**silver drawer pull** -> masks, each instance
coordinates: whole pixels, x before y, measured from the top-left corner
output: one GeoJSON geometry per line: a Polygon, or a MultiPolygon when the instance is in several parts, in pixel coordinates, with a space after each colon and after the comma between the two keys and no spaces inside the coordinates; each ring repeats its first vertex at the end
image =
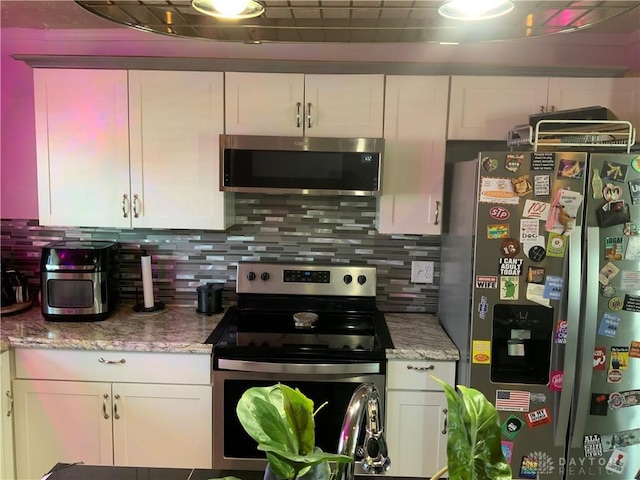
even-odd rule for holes
{"type": "Polygon", "coordinates": [[[7,412],[6,416],[9,417],[11,416],[13,409],[14,404],[14,400],[12,394],[8,389],[6,392],[6,395],[9,400],[9,409],[7,412]]]}
{"type": "Polygon", "coordinates": [[[120,419],[120,416],[118,410],[118,403],[117,403],[120,398],[119,394],[115,394],[114,399],[113,410],[114,408],[114,417],[116,420],[120,419]]]}
{"type": "Polygon", "coordinates": [[[410,364],[408,364],[407,367],[408,370],[423,371],[428,371],[436,369],[434,365],[430,365],[425,367],[416,367],[410,364]]]}
{"type": "Polygon", "coordinates": [[[108,365],[115,364],[122,364],[126,363],[126,360],[123,358],[117,361],[109,360],[105,360],[104,358],[100,357],[98,360],[99,363],[108,364],[108,365]]]}

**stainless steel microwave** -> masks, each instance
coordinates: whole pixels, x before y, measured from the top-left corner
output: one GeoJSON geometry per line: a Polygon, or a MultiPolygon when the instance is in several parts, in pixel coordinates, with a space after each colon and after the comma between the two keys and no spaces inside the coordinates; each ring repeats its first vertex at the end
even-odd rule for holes
{"type": "Polygon", "coordinates": [[[384,139],[380,138],[335,138],[220,135],[220,156],[221,164],[220,187],[221,191],[269,193],[286,193],[320,195],[342,195],[375,196],[382,194],[381,187],[384,139]]]}

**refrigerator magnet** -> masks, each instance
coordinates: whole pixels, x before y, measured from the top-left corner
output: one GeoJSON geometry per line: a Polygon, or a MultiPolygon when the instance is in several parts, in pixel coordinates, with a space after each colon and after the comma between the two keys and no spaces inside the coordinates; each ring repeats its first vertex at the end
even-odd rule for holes
{"type": "Polygon", "coordinates": [[[490,358],[491,349],[491,345],[490,341],[480,340],[473,340],[472,345],[472,363],[477,364],[490,364],[491,356],[490,358]]]}
{"type": "Polygon", "coordinates": [[[621,450],[617,449],[612,452],[612,453],[605,467],[606,470],[616,474],[623,474],[624,470],[627,459],[627,453],[621,450]]]}
{"type": "Polygon", "coordinates": [[[490,157],[483,157],[481,161],[482,167],[484,171],[488,173],[492,171],[497,169],[498,165],[498,160],[490,157]]]}
{"type": "Polygon", "coordinates": [[[560,159],[559,166],[557,174],[557,178],[563,178],[580,179],[583,177],[585,162],[567,159],[560,159]]]}
{"type": "Polygon", "coordinates": [[[524,154],[507,154],[505,161],[505,169],[513,173],[517,172],[520,168],[524,159],[524,154]]]}
{"type": "Polygon", "coordinates": [[[535,428],[539,426],[547,424],[551,422],[551,418],[548,410],[545,406],[544,408],[527,413],[525,418],[529,428],[535,428]]]}
{"type": "Polygon", "coordinates": [[[541,196],[550,196],[550,185],[551,183],[549,175],[534,175],[534,196],[538,197],[541,196]]]}
{"type": "Polygon", "coordinates": [[[566,237],[558,233],[553,232],[549,234],[547,242],[547,246],[546,250],[548,255],[546,256],[563,258],[565,254],[566,244],[566,237]]]}
{"type": "Polygon", "coordinates": [[[500,265],[499,270],[499,274],[503,276],[521,276],[523,272],[523,266],[524,260],[516,258],[506,258],[502,257],[499,259],[500,265]]]}
{"type": "Polygon", "coordinates": [[[528,412],[530,405],[530,392],[526,391],[502,390],[497,390],[496,393],[495,409],[501,411],[509,411],[528,412]]]}
{"type": "Polygon", "coordinates": [[[609,369],[607,373],[607,383],[616,384],[621,382],[623,374],[622,374],[621,370],[617,369],[609,369]]]}
{"type": "Polygon", "coordinates": [[[603,455],[603,450],[601,438],[597,433],[592,435],[585,435],[583,440],[584,452],[584,457],[594,457],[603,455]]]}
{"type": "Polygon", "coordinates": [[[519,296],[518,294],[519,288],[519,277],[515,276],[500,276],[500,300],[518,300],[519,296]]]}
{"type": "Polygon", "coordinates": [[[560,300],[562,293],[564,280],[562,276],[546,275],[545,280],[544,288],[544,292],[543,297],[552,300],[560,300]]]}
{"type": "Polygon", "coordinates": [[[488,300],[486,296],[481,296],[481,299],[478,306],[478,311],[480,319],[485,319],[489,308],[488,305],[488,300]]]}
{"type": "Polygon", "coordinates": [[[521,246],[519,241],[515,239],[511,238],[506,238],[502,240],[500,246],[500,250],[503,256],[511,258],[517,256],[521,251],[521,246]]]}
{"type": "Polygon", "coordinates": [[[555,344],[566,344],[568,324],[567,320],[558,320],[556,327],[555,336],[555,344]]]}
{"type": "Polygon", "coordinates": [[[515,415],[511,414],[504,422],[501,427],[501,431],[504,436],[512,440],[516,437],[523,427],[524,425],[524,421],[515,415]]]}
{"type": "MultiPolygon", "coordinates": [[[[528,252],[527,255],[531,261],[535,263],[539,263],[546,257],[547,253],[544,247],[545,243],[545,238],[541,235],[538,239],[539,244],[533,244],[527,243],[525,246],[525,250],[528,252]],[[527,251],[527,247],[529,247],[527,251]]],[[[540,282],[533,282],[536,283],[542,283],[540,282]]]]}
{"type": "Polygon", "coordinates": [[[623,236],[618,236],[614,237],[605,237],[605,252],[604,256],[605,260],[622,260],[623,256],[623,236]]]}
{"type": "Polygon", "coordinates": [[[482,203],[492,203],[516,205],[519,205],[519,197],[515,192],[511,181],[507,178],[485,177],[481,177],[480,184],[480,194],[479,201],[482,203]]]}
{"type": "Polygon", "coordinates": [[[606,347],[602,346],[596,346],[594,349],[593,370],[605,370],[607,362],[606,359],[606,347]]]}
{"type": "Polygon", "coordinates": [[[626,369],[628,364],[629,348],[625,346],[611,346],[610,349],[610,369],[626,369]]]}
{"type": "Polygon", "coordinates": [[[592,393],[591,397],[590,410],[589,414],[593,416],[607,416],[608,410],[608,398],[607,394],[601,393],[592,393]]]}
{"type": "Polygon", "coordinates": [[[550,373],[549,390],[554,391],[562,391],[564,371],[552,370],[550,373]]]}
{"type": "Polygon", "coordinates": [[[639,173],[640,173],[640,156],[636,156],[631,160],[630,164],[633,170],[639,173]]]}
{"type": "Polygon", "coordinates": [[[519,472],[519,478],[528,479],[538,479],[538,461],[536,458],[529,456],[523,456],[521,462],[519,472]]]}
{"type": "Polygon", "coordinates": [[[539,220],[546,221],[548,217],[551,208],[551,204],[547,202],[541,202],[536,200],[526,199],[523,211],[522,212],[522,216],[526,218],[531,218],[539,220]]]}
{"type": "Polygon", "coordinates": [[[501,449],[507,463],[509,464],[511,463],[514,445],[514,442],[513,442],[502,440],[501,443],[501,449]]]}
{"type": "Polygon", "coordinates": [[[604,312],[601,322],[598,329],[598,335],[599,335],[611,338],[615,337],[620,320],[619,316],[604,312]]]}
{"type": "Polygon", "coordinates": [[[536,303],[550,308],[550,301],[548,298],[544,298],[544,285],[533,283],[528,283],[527,285],[525,298],[528,300],[536,303]]]}
{"type": "Polygon", "coordinates": [[[623,270],[620,275],[620,289],[628,291],[635,291],[640,290],[640,271],[631,271],[623,270]]]}
{"type": "Polygon", "coordinates": [[[638,341],[632,340],[630,344],[629,353],[629,357],[634,358],[640,358],[640,341],[638,341]]]}
{"type": "Polygon", "coordinates": [[[624,259],[634,261],[640,261],[640,236],[629,236],[625,253],[624,259]]]}
{"type": "Polygon", "coordinates": [[[604,161],[603,166],[601,178],[604,180],[607,180],[619,182],[623,182],[625,180],[627,171],[627,165],[608,161],[604,161]]]}
{"type": "Polygon", "coordinates": [[[555,153],[549,152],[534,152],[531,156],[531,171],[550,171],[555,169],[555,153]]]}
{"type": "Polygon", "coordinates": [[[636,428],[631,430],[622,431],[606,435],[602,435],[602,439],[603,451],[606,452],[611,451],[617,448],[623,448],[640,443],[640,429],[636,428]]]}
{"type": "Polygon", "coordinates": [[[619,270],[613,263],[609,262],[600,270],[599,277],[599,282],[603,285],[607,285],[619,272],[619,270]]]}
{"type": "Polygon", "coordinates": [[[640,313],[640,296],[636,296],[625,294],[624,301],[622,305],[622,310],[633,312],[640,313]]]}
{"type": "Polygon", "coordinates": [[[615,296],[608,300],[608,308],[612,311],[616,312],[622,310],[624,304],[622,298],[618,296],[615,296]]]}
{"type": "Polygon", "coordinates": [[[512,183],[515,190],[518,196],[523,196],[528,194],[533,191],[533,186],[531,182],[528,174],[526,175],[522,175],[513,179],[512,178],[512,183]]]}
{"type": "Polygon", "coordinates": [[[498,239],[509,238],[509,224],[488,224],[487,227],[487,239],[498,239]]]}
{"type": "Polygon", "coordinates": [[[503,221],[508,219],[509,217],[510,219],[510,213],[508,209],[504,207],[500,206],[494,206],[489,209],[489,215],[494,219],[499,221],[503,221]]]}

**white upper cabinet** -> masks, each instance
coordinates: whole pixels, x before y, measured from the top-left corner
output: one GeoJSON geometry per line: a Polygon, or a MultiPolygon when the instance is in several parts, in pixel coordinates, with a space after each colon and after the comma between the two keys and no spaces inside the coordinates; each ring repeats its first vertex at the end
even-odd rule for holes
{"type": "Polygon", "coordinates": [[[554,111],[596,106],[608,107],[619,120],[628,121],[632,123],[636,129],[640,128],[640,78],[554,78],[549,78],[549,88],[547,105],[550,111],[554,111]]]}
{"type": "Polygon", "coordinates": [[[40,225],[130,227],[130,219],[122,214],[129,206],[125,197],[129,193],[129,150],[127,72],[122,70],[35,69],[34,73],[39,215],[40,225]]]}
{"type": "Polygon", "coordinates": [[[228,195],[219,191],[219,154],[218,139],[224,128],[223,74],[214,72],[190,72],[54,69],[35,69],[34,73],[35,91],[39,208],[40,224],[127,228],[133,227],[225,229],[233,215],[228,195]]]}
{"type": "Polygon", "coordinates": [[[597,106],[607,107],[621,120],[631,121],[637,129],[640,118],[639,90],[640,82],[637,78],[591,78],[455,76],[452,78],[448,138],[458,140],[506,140],[508,132],[518,125],[527,124],[529,120],[529,115],[555,111],[597,106]]]}
{"type": "Polygon", "coordinates": [[[297,136],[334,137],[383,137],[384,75],[319,75],[227,72],[225,87],[225,129],[227,134],[297,136]]]}
{"type": "Polygon", "coordinates": [[[376,225],[379,233],[428,234],[441,234],[442,204],[446,139],[447,107],[449,78],[445,76],[388,76],[386,88],[383,171],[382,194],[379,198],[376,225]]]}
{"type": "Polygon", "coordinates": [[[132,227],[226,229],[232,221],[232,195],[219,191],[219,135],[224,131],[223,74],[219,72],[151,71],[129,71],[130,146],[131,161],[132,227]]]}
{"type": "Polygon", "coordinates": [[[538,112],[546,106],[547,100],[548,79],[544,77],[500,77],[478,76],[454,76],[451,80],[451,91],[449,116],[448,139],[463,140],[506,140],[508,132],[515,126],[528,123],[529,115],[538,112]]]}

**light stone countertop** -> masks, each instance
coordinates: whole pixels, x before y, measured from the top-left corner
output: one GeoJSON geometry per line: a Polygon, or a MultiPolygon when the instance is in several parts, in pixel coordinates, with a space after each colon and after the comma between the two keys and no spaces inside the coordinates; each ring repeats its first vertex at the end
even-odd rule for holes
{"type": "MultiPolygon", "coordinates": [[[[160,312],[141,314],[134,312],[131,305],[120,305],[109,319],[96,322],[56,322],[44,321],[38,305],[20,314],[0,318],[0,352],[12,347],[127,351],[211,354],[212,346],[204,342],[222,318],[224,313],[209,316],[197,313],[195,308],[171,306],[160,312]]],[[[384,313],[395,349],[386,350],[387,359],[459,360],[459,352],[433,315],[417,313],[384,313]]]]}

